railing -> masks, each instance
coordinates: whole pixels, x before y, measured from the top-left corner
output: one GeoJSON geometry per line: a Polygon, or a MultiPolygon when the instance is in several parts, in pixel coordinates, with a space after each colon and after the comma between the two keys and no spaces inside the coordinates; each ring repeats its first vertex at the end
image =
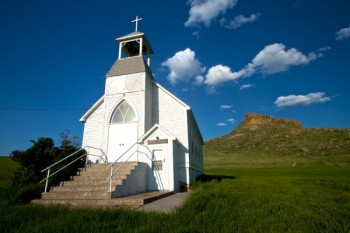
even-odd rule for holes
{"type": "MultiPolygon", "coordinates": [[[[64,166],[58,170],[51,174],[50,173],[50,169],[71,157],[82,151],[86,149],[92,148],[93,149],[100,150],[103,155],[104,153],[105,158],[101,157],[103,156],[98,156],[104,161],[106,161],[106,155],[101,149],[93,147],[87,146],[85,147],[80,149],[76,151],[64,158],[46,168],[41,171],[42,172],[47,171],[47,177],[40,181],[41,184],[44,181],[46,181],[45,185],[45,189],[44,192],[47,192],[47,190],[49,178],[53,176],[62,170],[66,168],[75,162],[88,155],[89,153],[90,152],[85,153],[72,161],[64,166]]],[[[96,156],[98,155],[94,155],[92,156],[96,156]]],[[[85,163],[86,165],[86,160],[85,163]]]]}
{"type": "MultiPolygon", "coordinates": [[[[137,159],[136,159],[138,162],[138,153],[140,153],[144,154],[152,163],[153,159],[149,157],[146,153],[137,150],[137,149],[132,153],[130,155],[119,167],[114,170],[113,166],[116,163],[124,156],[136,145],[140,145],[144,147],[151,153],[152,153],[147,146],[144,145],[137,142],[136,142],[131,146],[120,156],[111,164],[107,167],[107,171],[109,169],[111,169],[110,174],[106,181],[107,183],[109,180],[109,192],[112,192],[112,187],[113,177],[117,171],[119,171],[130,159],[136,152],[137,154],[137,159]]],[[[160,178],[160,174],[159,171],[156,171],[156,175],[161,183],[160,186],[161,184],[162,189],[164,189],[164,186],[160,178]]]]}
{"type": "Polygon", "coordinates": [[[107,156],[105,152],[99,148],[94,147],[90,146],[83,147],[85,148],[83,149],[87,150],[87,152],[90,158],[92,156],[100,158],[103,162],[108,162],[108,160],[107,156]],[[101,155],[92,154],[90,150],[90,149],[97,150],[102,153],[101,154],[101,155]]]}
{"type": "MultiPolygon", "coordinates": [[[[130,155],[118,168],[113,171],[113,167],[115,163],[116,163],[130,151],[134,146],[138,144],[138,142],[136,142],[131,146],[120,156],[112,163],[106,168],[108,169],[106,170],[111,169],[110,175],[107,179],[106,182],[110,181],[109,182],[109,192],[112,192],[112,185],[113,177],[117,171],[121,169],[121,167],[123,167],[136,152],[137,154],[137,149],[132,153],[130,155]]],[[[139,158],[135,159],[138,160],[138,159],[139,158]]]]}

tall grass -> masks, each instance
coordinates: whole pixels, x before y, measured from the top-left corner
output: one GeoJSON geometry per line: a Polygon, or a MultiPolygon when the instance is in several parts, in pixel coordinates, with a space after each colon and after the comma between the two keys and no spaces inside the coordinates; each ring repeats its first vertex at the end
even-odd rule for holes
{"type": "Polygon", "coordinates": [[[90,209],[71,209],[67,207],[11,206],[0,206],[0,223],[2,232],[350,232],[350,167],[340,167],[319,165],[304,167],[242,168],[220,168],[208,170],[209,181],[196,183],[193,187],[194,190],[184,205],[171,214],[155,213],[146,213],[117,208],[108,210],[90,209]]]}

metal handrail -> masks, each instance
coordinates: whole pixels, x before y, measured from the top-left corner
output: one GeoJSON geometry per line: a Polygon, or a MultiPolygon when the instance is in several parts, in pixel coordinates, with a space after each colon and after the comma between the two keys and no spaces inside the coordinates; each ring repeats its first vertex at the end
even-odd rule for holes
{"type": "MultiPolygon", "coordinates": [[[[105,157],[106,158],[107,158],[106,155],[101,149],[89,146],[85,146],[85,147],[78,150],[72,153],[66,157],[51,165],[41,171],[42,172],[43,172],[47,170],[47,177],[40,181],[41,184],[44,181],[46,181],[45,185],[45,189],[44,192],[47,192],[48,182],[50,177],[54,176],[56,174],[60,171],[69,166],[73,163],[85,156],[88,155],[88,152],[81,156],[77,158],[68,164],[56,171],[52,174],[50,176],[50,169],[55,166],[59,164],[69,158],[83,150],[90,148],[100,150],[105,157]]],[[[102,156],[100,156],[101,159],[105,161],[107,161],[102,158],[102,156]]],[[[86,164],[86,161],[85,162],[86,164]]]]}
{"type": "Polygon", "coordinates": [[[128,152],[137,144],[138,144],[138,141],[137,141],[132,145],[120,156],[112,163],[105,169],[111,169],[111,171],[110,175],[107,179],[106,182],[110,181],[109,182],[109,192],[112,192],[112,185],[113,177],[118,170],[137,152],[137,150],[130,155],[123,163],[123,164],[118,167],[114,172],[113,169],[113,165],[117,162],[128,152]]]}
{"type": "Polygon", "coordinates": [[[47,177],[40,181],[40,183],[41,183],[46,180],[45,188],[45,192],[47,191],[48,181],[48,179],[56,174],[62,170],[69,166],[73,163],[85,156],[88,154],[86,153],[81,156],[77,158],[68,164],[56,171],[52,174],[50,176],[50,170],[49,168],[47,177]]]}
{"type": "Polygon", "coordinates": [[[111,167],[118,161],[128,152],[130,151],[132,147],[133,147],[137,144],[139,143],[137,142],[136,142],[131,146],[120,156],[112,163],[106,168],[107,170],[111,167]]]}
{"type": "Polygon", "coordinates": [[[101,161],[108,162],[106,153],[101,149],[96,147],[89,146],[85,146],[84,149],[87,149],[85,148],[90,149],[90,148],[93,149],[98,150],[103,154],[104,158],[102,156],[98,155],[90,154],[88,150],[88,154],[90,155],[99,157],[103,160],[101,161]]]}
{"type": "Polygon", "coordinates": [[[85,148],[82,148],[74,152],[66,157],[51,165],[41,171],[42,172],[43,172],[58,164],[74,155],[83,150],[85,148]]]}
{"type": "MultiPolygon", "coordinates": [[[[112,192],[112,185],[113,177],[117,171],[123,167],[135,153],[141,153],[145,154],[148,159],[150,159],[150,161],[153,161],[153,159],[149,157],[146,153],[141,152],[136,149],[120,166],[114,171],[113,170],[113,165],[123,157],[126,153],[130,151],[132,147],[133,147],[137,144],[142,146],[146,148],[147,150],[151,152],[148,147],[142,144],[137,141],[131,146],[120,156],[111,164],[107,167],[107,171],[108,169],[112,169],[111,170],[110,176],[107,178],[106,182],[110,181],[109,182],[109,192],[112,192]]],[[[158,171],[158,176],[160,176],[159,173],[158,171]]],[[[160,185],[163,187],[163,184],[160,185]]]]}
{"type": "Polygon", "coordinates": [[[137,150],[129,156],[126,161],[124,161],[114,172],[113,169],[113,165],[111,168],[111,173],[110,173],[111,175],[107,178],[106,182],[110,181],[108,182],[110,182],[109,189],[110,193],[112,190],[112,185],[113,177],[117,171],[123,167],[135,153],[139,152],[137,150]]]}

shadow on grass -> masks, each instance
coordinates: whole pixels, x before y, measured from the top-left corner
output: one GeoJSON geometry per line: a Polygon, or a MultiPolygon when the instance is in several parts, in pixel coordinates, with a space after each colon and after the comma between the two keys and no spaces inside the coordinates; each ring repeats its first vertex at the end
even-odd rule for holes
{"type": "Polygon", "coordinates": [[[223,180],[224,179],[228,179],[233,180],[231,179],[236,179],[236,177],[235,176],[219,175],[209,175],[203,174],[199,176],[198,176],[196,180],[196,181],[203,182],[210,182],[214,180],[218,181],[219,182],[223,180]]]}

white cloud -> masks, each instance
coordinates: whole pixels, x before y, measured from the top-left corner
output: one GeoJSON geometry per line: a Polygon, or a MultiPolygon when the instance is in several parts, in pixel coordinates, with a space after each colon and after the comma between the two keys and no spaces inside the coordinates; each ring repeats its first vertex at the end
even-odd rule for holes
{"type": "Polygon", "coordinates": [[[329,46],[320,48],[316,51],[321,52],[322,52],[330,50],[332,48],[329,46]]]}
{"type": "Polygon", "coordinates": [[[306,95],[294,95],[282,96],[278,97],[276,101],[273,103],[277,105],[277,107],[283,107],[299,105],[308,105],[316,103],[322,103],[330,101],[332,99],[329,97],[325,96],[325,93],[321,92],[318,92],[314,93],[310,93],[306,95]]]}
{"type": "Polygon", "coordinates": [[[232,105],[228,105],[224,104],[226,105],[221,105],[220,108],[220,110],[225,110],[230,109],[234,106],[232,105]]]}
{"type": "Polygon", "coordinates": [[[336,40],[342,40],[350,37],[350,27],[346,27],[348,28],[343,28],[336,32],[336,40]]]}
{"type": "Polygon", "coordinates": [[[294,48],[290,48],[289,50],[286,50],[285,45],[281,43],[277,43],[268,45],[255,56],[251,63],[247,65],[245,69],[247,69],[248,73],[251,74],[255,72],[255,71],[259,71],[264,74],[273,74],[286,71],[292,66],[305,65],[311,61],[316,59],[317,55],[313,53],[306,55],[294,48]]]}
{"type": "Polygon", "coordinates": [[[241,85],[239,89],[241,90],[246,89],[252,88],[254,85],[252,84],[243,84],[245,85],[241,85]]]}
{"type": "MultiPolygon", "coordinates": [[[[221,84],[228,81],[236,80],[243,77],[248,77],[252,75],[257,72],[267,75],[284,72],[294,66],[306,65],[319,57],[323,56],[322,52],[330,49],[330,47],[322,48],[318,50],[318,54],[312,52],[306,55],[294,48],[286,49],[285,45],[281,43],[276,43],[268,45],[258,53],[252,61],[239,71],[235,72],[231,71],[230,67],[226,66],[220,64],[212,67],[208,71],[204,83],[212,87],[212,89],[221,84]]],[[[241,89],[252,87],[253,86],[246,86],[242,85],[241,89]]]]}
{"type": "Polygon", "coordinates": [[[203,82],[208,85],[215,86],[219,84],[224,82],[233,80],[237,79],[243,75],[239,72],[232,72],[230,68],[231,67],[226,66],[219,64],[221,65],[217,65],[210,68],[206,76],[206,80],[203,82]]]}
{"type": "Polygon", "coordinates": [[[224,127],[228,126],[227,125],[226,123],[222,122],[221,122],[217,124],[217,126],[224,127]]]}
{"type": "Polygon", "coordinates": [[[204,77],[200,75],[198,75],[195,79],[192,84],[195,86],[199,86],[203,84],[204,80],[204,77]]]}
{"type": "Polygon", "coordinates": [[[230,118],[226,120],[228,121],[226,122],[230,122],[228,123],[232,124],[236,121],[235,120],[234,118],[230,118]]]}
{"type": "Polygon", "coordinates": [[[170,71],[169,75],[167,77],[171,84],[174,85],[178,82],[182,81],[183,82],[188,82],[195,77],[199,76],[198,75],[206,70],[206,68],[201,66],[201,64],[195,56],[195,52],[193,51],[189,48],[185,49],[185,50],[177,52],[173,57],[169,58],[160,65],[162,66],[166,66],[170,71]]]}
{"type": "Polygon", "coordinates": [[[225,14],[227,9],[231,9],[232,8],[237,4],[237,0],[188,0],[188,2],[187,2],[191,7],[189,11],[189,17],[185,24],[186,27],[191,27],[200,25],[202,22],[205,26],[209,27],[211,22],[216,19],[219,15],[224,14],[225,14]]]}
{"type": "Polygon", "coordinates": [[[200,35],[198,31],[196,31],[192,33],[192,37],[193,36],[197,39],[201,38],[200,37],[200,35]]]}
{"type": "Polygon", "coordinates": [[[259,13],[255,14],[253,14],[248,17],[246,17],[243,15],[239,15],[235,17],[231,20],[227,22],[228,21],[224,18],[221,19],[221,25],[225,27],[225,28],[232,29],[236,29],[245,24],[255,22],[261,14],[259,13]]]}

